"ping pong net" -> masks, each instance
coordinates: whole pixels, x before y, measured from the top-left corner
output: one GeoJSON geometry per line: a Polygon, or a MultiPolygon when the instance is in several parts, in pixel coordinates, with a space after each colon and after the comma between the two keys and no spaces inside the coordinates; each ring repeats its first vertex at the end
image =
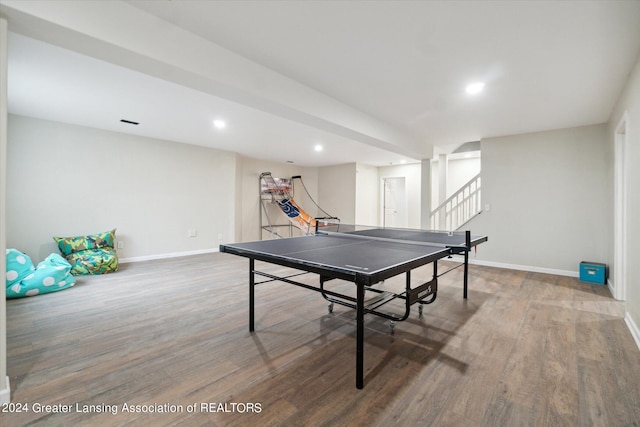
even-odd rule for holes
{"type": "Polygon", "coordinates": [[[318,221],[316,225],[316,234],[321,235],[323,234],[328,235],[334,234],[350,238],[381,241],[446,248],[457,249],[462,251],[471,249],[473,239],[469,231],[440,231],[402,228],[358,225],[334,223],[318,221]]]}

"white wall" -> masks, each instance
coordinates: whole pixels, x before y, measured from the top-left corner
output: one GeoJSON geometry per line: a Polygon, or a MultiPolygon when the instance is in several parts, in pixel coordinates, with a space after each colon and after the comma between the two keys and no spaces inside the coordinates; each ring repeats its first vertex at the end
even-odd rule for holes
{"type": "Polygon", "coordinates": [[[378,184],[379,192],[381,183],[384,178],[403,177],[405,178],[408,206],[408,228],[421,228],[421,164],[409,164],[407,165],[397,165],[381,167],[378,168],[378,184]]]}
{"type": "Polygon", "coordinates": [[[358,163],[356,166],[356,192],[355,215],[355,223],[359,225],[371,225],[376,226],[380,224],[379,213],[379,186],[378,167],[358,163]]]}
{"type": "Polygon", "coordinates": [[[340,218],[341,223],[350,224],[354,224],[356,217],[356,163],[350,163],[341,165],[322,167],[318,169],[318,195],[319,205],[326,211],[333,216],[340,218]]]}
{"type": "MultiPolygon", "coordinates": [[[[314,200],[318,202],[317,189],[317,168],[305,168],[291,164],[271,162],[245,157],[240,157],[239,169],[241,173],[241,201],[238,207],[238,218],[240,218],[241,228],[239,241],[251,241],[260,239],[260,223],[261,207],[259,195],[259,178],[261,173],[270,171],[274,178],[290,178],[297,175],[301,176],[305,186],[314,200]]],[[[301,208],[314,217],[318,216],[317,209],[300,184],[300,180],[294,180],[295,190],[294,198],[301,208]]],[[[269,217],[273,224],[289,224],[289,220],[277,207],[268,205],[269,217]]],[[[302,235],[297,230],[284,227],[275,230],[286,238],[291,230],[294,235],[302,235]]],[[[268,232],[263,232],[262,238],[267,239],[273,237],[268,232]]],[[[266,217],[263,216],[263,225],[267,225],[266,217]]]]}
{"type": "MultiPolygon", "coordinates": [[[[627,186],[626,190],[627,210],[627,238],[626,299],[627,321],[639,346],[640,346],[640,264],[640,247],[634,243],[640,240],[640,193],[640,168],[636,165],[640,164],[640,58],[629,78],[622,95],[618,101],[608,124],[607,135],[610,150],[614,151],[614,138],[615,128],[626,111],[627,121],[626,136],[628,149],[626,153],[627,169],[627,186]]],[[[613,206],[613,191],[607,201],[609,206],[613,206]]],[[[610,172],[610,179],[613,180],[613,168],[610,172]]]]}
{"type": "MultiPolygon", "coordinates": [[[[445,200],[458,190],[481,171],[481,157],[473,158],[449,158],[447,162],[447,170],[446,195],[444,198],[445,200]]],[[[431,164],[431,179],[434,184],[432,189],[431,198],[432,210],[439,206],[439,161],[433,160],[431,164]]]]}
{"type": "Polygon", "coordinates": [[[478,248],[478,259],[499,263],[568,274],[578,272],[580,261],[609,262],[610,215],[610,197],[612,184],[608,171],[613,156],[608,146],[605,124],[488,139],[482,140],[482,189],[483,205],[490,204],[490,211],[485,211],[468,225],[473,233],[489,235],[489,242],[478,248]]]}
{"type": "Polygon", "coordinates": [[[52,236],[68,236],[95,233],[117,228],[117,240],[124,240],[125,247],[117,252],[123,259],[215,249],[222,242],[234,240],[235,170],[235,154],[213,149],[110,132],[12,115],[9,119],[8,132],[7,245],[28,253],[36,262],[57,251],[52,236]],[[188,229],[197,229],[197,237],[187,237],[188,229]]]}
{"type": "Polygon", "coordinates": [[[479,173],[481,172],[481,157],[474,158],[450,159],[449,162],[448,169],[449,175],[447,181],[447,198],[455,192],[457,191],[479,173]]]}

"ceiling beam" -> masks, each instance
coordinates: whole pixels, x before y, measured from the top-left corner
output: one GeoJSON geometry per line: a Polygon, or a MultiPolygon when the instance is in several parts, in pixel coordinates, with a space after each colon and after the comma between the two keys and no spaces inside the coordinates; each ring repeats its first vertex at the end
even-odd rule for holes
{"type": "Polygon", "coordinates": [[[102,60],[251,107],[260,111],[415,159],[431,158],[433,147],[411,135],[322,93],[226,49],[210,41],[120,1],[98,2],[70,2],[1,0],[1,13],[9,19],[9,30],[102,60]]]}

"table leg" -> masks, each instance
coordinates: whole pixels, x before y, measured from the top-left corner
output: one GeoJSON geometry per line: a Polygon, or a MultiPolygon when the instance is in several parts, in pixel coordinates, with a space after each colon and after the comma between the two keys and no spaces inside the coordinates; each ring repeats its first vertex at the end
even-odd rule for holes
{"type": "Polygon", "coordinates": [[[254,297],[255,279],[254,272],[255,260],[252,258],[250,258],[249,263],[249,328],[250,332],[254,332],[254,297]]]}
{"type": "Polygon", "coordinates": [[[468,274],[469,256],[469,252],[467,249],[464,254],[464,268],[463,289],[463,295],[464,299],[467,299],[468,281],[468,274]]]}
{"type": "Polygon", "coordinates": [[[364,364],[364,327],[363,323],[364,315],[364,296],[365,294],[364,285],[360,284],[356,284],[357,290],[357,334],[356,369],[356,385],[357,389],[363,389],[364,364]]]}
{"type": "Polygon", "coordinates": [[[467,299],[468,279],[469,252],[471,249],[471,237],[470,230],[466,230],[465,235],[465,239],[466,249],[464,252],[464,267],[463,290],[463,295],[464,299],[467,299]]]}

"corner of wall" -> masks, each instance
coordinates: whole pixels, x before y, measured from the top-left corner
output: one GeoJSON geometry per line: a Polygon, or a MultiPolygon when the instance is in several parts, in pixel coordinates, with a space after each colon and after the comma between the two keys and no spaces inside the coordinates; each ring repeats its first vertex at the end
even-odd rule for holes
{"type": "MultiPolygon", "coordinates": [[[[8,114],[7,103],[7,49],[8,23],[6,19],[0,17],[0,253],[6,253],[6,172],[7,166],[6,162],[7,144],[7,118],[8,114]]],[[[6,302],[6,290],[3,285],[0,294],[0,403],[8,403],[10,400],[10,389],[9,378],[7,375],[7,365],[6,302]]],[[[0,271],[6,271],[6,256],[0,256],[0,271]]]]}

